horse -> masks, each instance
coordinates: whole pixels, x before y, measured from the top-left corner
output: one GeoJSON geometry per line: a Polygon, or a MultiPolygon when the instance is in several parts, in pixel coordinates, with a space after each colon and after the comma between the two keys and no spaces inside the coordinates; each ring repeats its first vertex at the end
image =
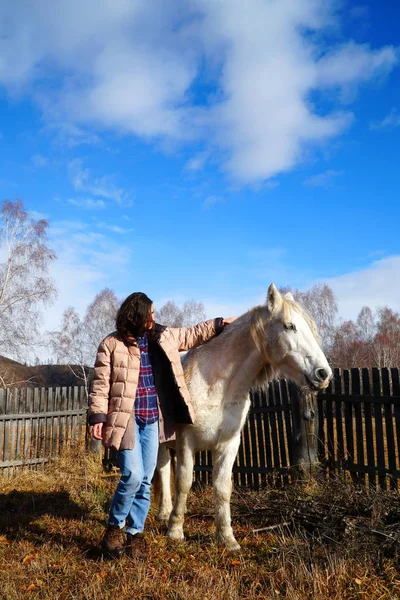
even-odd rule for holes
{"type": "Polygon", "coordinates": [[[211,450],[213,466],[212,477],[217,542],[230,551],[240,550],[240,546],[236,540],[231,526],[230,501],[232,486],[232,468],[240,443],[240,435],[250,406],[249,389],[264,386],[279,375],[295,382],[298,386],[316,391],[326,388],[332,376],[332,372],[318,342],[318,336],[313,318],[288,293],[282,296],[273,283],[269,286],[266,304],[251,309],[224,329],[221,334],[187,353],[182,360],[186,382],[193,402],[196,417],[193,425],[177,425],[175,447],[176,455],[175,493],[172,507],[170,484],[170,461],[169,452],[165,445],[160,446],[157,468],[161,481],[161,489],[158,519],[167,521],[169,517],[167,537],[174,540],[184,540],[183,525],[187,496],[191,488],[194,458],[196,451],[211,450]]]}

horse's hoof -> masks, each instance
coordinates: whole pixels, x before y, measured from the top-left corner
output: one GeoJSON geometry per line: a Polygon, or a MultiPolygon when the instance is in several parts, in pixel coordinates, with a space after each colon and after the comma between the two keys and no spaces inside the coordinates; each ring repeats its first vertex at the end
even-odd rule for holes
{"type": "Polygon", "coordinates": [[[228,552],[236,552],[241,550],[241,546],[235,540],[234,542],[226,544],[226,548],[228,552]]]}
{"type": "Polygon", "coordinates": [[[224,536],[220,536],[222,537],[217,537],[217,543],[222,546],[229,552],[236,552],[241,550],[241,546],[238,543],[235,538],[226,539],[224,536]]]}
{"type": "Polygon", "coordinates": [[[167,531],[167,535],[168,539],[172,540],[177,542],[182,541],[185,539],[183,533],[183,532],[171,529],[167,531]]]}

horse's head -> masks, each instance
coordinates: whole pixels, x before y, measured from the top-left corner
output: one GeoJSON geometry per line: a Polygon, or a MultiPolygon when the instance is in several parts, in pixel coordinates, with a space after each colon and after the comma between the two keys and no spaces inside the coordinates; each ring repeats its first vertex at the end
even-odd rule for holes
{"type": "Polygon", "coordinates": [[[273,283],[268,288],[267,303],[253,320],[253,336],[257,344],[273,367],[284,377],[293,380],[298,386],[306,386],[314,390],[318,390],[326,388],[332,376],[332,372],[325,356],[320,347],[314,321],[293,298],[290,293],[282,296],[273,283]]]}

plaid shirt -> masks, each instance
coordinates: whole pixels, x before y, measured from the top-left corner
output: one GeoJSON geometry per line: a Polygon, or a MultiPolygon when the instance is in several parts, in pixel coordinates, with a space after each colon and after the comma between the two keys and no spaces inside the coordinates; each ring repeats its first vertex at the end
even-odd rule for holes
{"type": "Polygon", "coordinates": [[[154,379],[148,351],[148,340],[145,332],[144,336],[138,336],[137,341],[140,351],[140,368],[135,403],[135,416],[136,420],[142,423],[147,424],[153,423],[158,420],[157,392],[154,383],[154,379]]]}

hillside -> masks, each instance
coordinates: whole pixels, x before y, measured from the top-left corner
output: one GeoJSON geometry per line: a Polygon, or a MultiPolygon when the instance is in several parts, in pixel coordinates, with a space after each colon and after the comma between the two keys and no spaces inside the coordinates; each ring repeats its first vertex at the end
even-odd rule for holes
{"type": "MultiPolygon", "coordinates": [[[[69,386],[82,385],[82,381],[74,375],[69,365],[49,365],[27,366],[2,356],[0,356],[0,375],[4,380],[7,385],[15,385],[15,387],[29,386],[34,387],[63,386],[69,386]]],[[[87,373],[90,374],[92,368],[87,368],[87,373]]]]}

